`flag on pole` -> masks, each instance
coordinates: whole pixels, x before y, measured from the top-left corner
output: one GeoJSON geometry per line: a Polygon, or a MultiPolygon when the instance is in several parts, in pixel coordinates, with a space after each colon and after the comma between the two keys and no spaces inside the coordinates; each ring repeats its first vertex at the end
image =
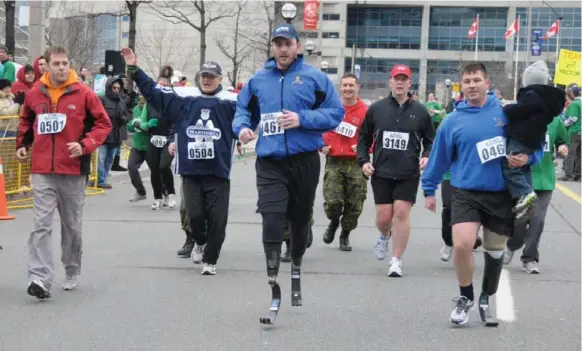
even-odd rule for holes
{"type": "Polygon", "coordinates": [[[548,39],[556,35],[559,31],[559,20],[557,20],[557,21],[553,23],[545,34],[543,38],[544,39],[548,39]]]}
{"type": "Polygon", "coordinates": [[[478,30],[478,19],[475,19],[468,33],[468,37],[469,39],[473,39],[475,36],[478,30]]]}
{"type": "Polygon", "coordinates": [[[517,19],[512,23],[512,24],[506,31],[504,37],[506,40],[517,33],[519,30],[519,23],[517,19]]]}

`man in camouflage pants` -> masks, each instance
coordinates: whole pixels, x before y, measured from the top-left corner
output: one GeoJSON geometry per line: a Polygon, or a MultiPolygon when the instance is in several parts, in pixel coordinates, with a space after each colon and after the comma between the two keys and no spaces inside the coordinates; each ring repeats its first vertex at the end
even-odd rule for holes
{"type": "Polygon", "coordinates": [[[368,108],[366,104],[358,98],[359,86],[357,76],[347,72],[340,80],[340,92],[344,108],[346,113],[343,120],[335,131],[325,133],[323,137],[326,145],[321,151],[326,156],[326,162],[323,186],[324,204],[324,209],[330,223],[323,237],[324,243],[329,244],[333,242],[337,230],[340,224],[342,228],[340,238],[339,247],[340,251],[351,251],[352,249],[349,239],[349,235],[357,226],[359,217],[363,209],[363,205],[367,194],[367,180],[356,161],[356,149],[358,137],[358,131],[365,118],[368,108]]]}
{"type": "MultiPolygon", "coordinates": [[[[290,262],[291,260],[289,248],[290,248],[290,222],[286,220],[284,228],[284,241],[286,245],[286,249],[285,252],[281,257],[281,262],[290,262]]],[[[310,229],[308,234],[308,238],[307,247],[308,248],[312,245],[313,239],[312,227],[314,224],[313,214],[310,220],[310,229]]]]}

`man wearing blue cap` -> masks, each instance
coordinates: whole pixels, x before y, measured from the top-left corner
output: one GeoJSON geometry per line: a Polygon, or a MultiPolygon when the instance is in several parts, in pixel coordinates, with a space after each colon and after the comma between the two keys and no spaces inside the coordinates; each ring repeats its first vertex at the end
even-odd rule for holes
{"type": "Polygon", "coordinates": [[[273,324],[280,306],[280,288],[276,281],[279,269],[285,221],[288,217],[291,226],[290,245],[292,265],[291,302],[293,306],[301,306],[300,271],[303,255],[306,249],[313,204],[320,174],[320,159],[317,151],[324,146],[322,134],[336,128],[344,118],[344,109],[334,85],[321,70],[304,63],[297,31],[289,24],[283,24],[276,27],[272,34],[272,51],[274,57],[267,60],[263,68],[252,77],[239,94],[233,130],[241,142],[246,143],[258,137],[256,166],[258,197],[258,211],[263,217],[263,242],[267,266],[267,272],[273,295],[272,305],[268,316],[261,319],[261,323],[273,324]],[[258,135],[253,131],[258,129],[258,135]]]}

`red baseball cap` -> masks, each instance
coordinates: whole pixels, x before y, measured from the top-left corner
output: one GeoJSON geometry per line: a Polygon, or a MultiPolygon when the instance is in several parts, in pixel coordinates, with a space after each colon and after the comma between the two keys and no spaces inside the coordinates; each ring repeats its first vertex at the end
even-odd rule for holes
{"type": "Polygon", "coordinates": [[[400,74],[404,75],[410,79],[411,77],[411,72],[409,67],[405,65],[401,64],[396,64],[392,69],[390,77],[393,77],[400,74]]]}

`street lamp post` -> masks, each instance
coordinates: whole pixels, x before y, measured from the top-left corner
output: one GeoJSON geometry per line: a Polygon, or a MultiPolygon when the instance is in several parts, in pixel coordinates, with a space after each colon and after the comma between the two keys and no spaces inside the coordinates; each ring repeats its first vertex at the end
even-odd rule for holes
{"type": "Polygon", "coordinates": [[[284,20],[289,24],[296,18],[297,14],[297,7],[293,4],[291,3],[287,3],[282,6],[281,11],[281,15],[284,20]]]}
{"type": "Polygon", "coordinates": [[[320,64],[321,69],[327,74],[327,70],[329,66],[329,62],[327,61],[322,61],[320,64]]]}

